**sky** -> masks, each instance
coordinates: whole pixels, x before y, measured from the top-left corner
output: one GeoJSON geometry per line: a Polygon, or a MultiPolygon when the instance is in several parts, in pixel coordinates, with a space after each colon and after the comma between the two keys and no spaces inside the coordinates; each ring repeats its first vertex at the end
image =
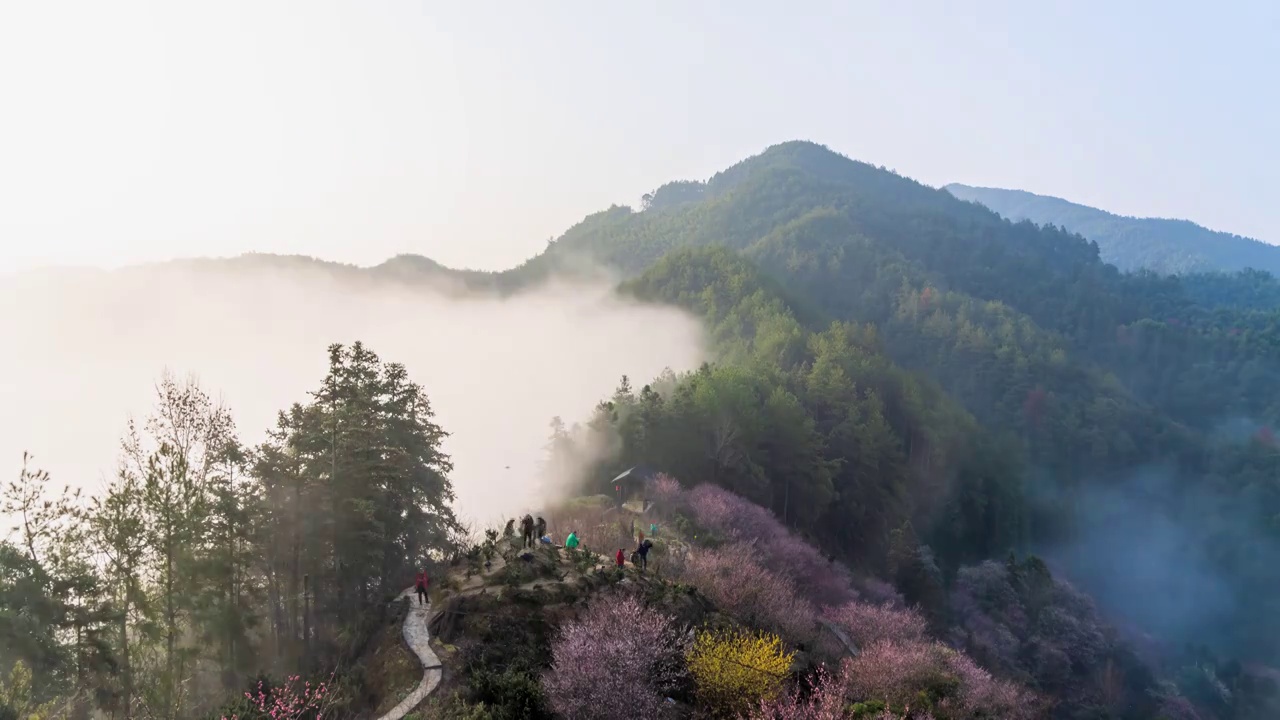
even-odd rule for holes
{"type": "Polygon", "coordinates": [[[1271,126],[1279,109],[1280,3],[930,1],[650,3],[432,3],[401,0],[220,0],[216,2],[44,0],[0,3],[0,273],[51,264],[112,266],[179,256],[225,256],[251,251],[304,254],[368,265],[399,253],[419,253],[455,267],[502,269],[526,259],[588,213],[626,203],[672,179],[701,179],[776,142],[804,138],[938,186],[951,182],[1031,190],[1129,215],[1183,217],[1216,228],[1280,243],[1280,141],[1271,126]]]}

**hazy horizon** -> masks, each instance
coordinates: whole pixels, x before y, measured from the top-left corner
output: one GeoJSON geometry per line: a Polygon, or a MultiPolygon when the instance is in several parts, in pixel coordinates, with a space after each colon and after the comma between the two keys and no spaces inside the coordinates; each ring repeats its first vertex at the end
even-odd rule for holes
{"type": "Polygon", "coordinates": [[[638,8],[565,3],[549,7],[429,7],[399,0],[371,5],[236,1],[201,6],[134,0],[108,4],[56,0],[0,8],[0,89],[10,110],[0,118],[0,272],[49,265],[112,267],[179,257],[280,253],[369,265],[403,252],[426,256],[451,267],[499,271],[521,262],[589,213],[626,203],[670,180],[702,179],[776,142],[806,138],[937,187],[952,183],[1028,190],[1134,217],[1175,217],[1243,236],[1280,242],[1280,212],[1267,191],[1276,186],[1277,148],[1264,127],[1276,104],[1264,69],[1274,64],[1268,32],[1280,19],[1280,7],[1255,1],[1223,9],[1138,2],[1120,8],[1094,1],[1056,9],[1003,1],[961,8],[939,1],[859,4],[812,2],[784,13],[762,2],[739,5],[732,15],[670,2],[638,8]]]}
{"type": "Polygon", "coordinates": [[[328,344],[362,341],[385,361],[404,364],[411,380],[422,385],[448,438],[443,450],[453,457],[457,508],[464,518],[486,522],[546,501],[538,475],[553,416],[584,422],[598,400],[610,396],[624,373],[640,386],[669,368],[677,372],[694,369],[708,357],[700,321],[676,308],[644,305],[616,296],[612,282],[551,281],[503,300],[487,296],[447,297],[430,288],[393,283],[352,283],[319,269],[230,268],[214,265],[196,269],[167,266],[49,282],[0,281],[0,335],[26,351],[0,355],[0,467],[16,475],[24,450],[35,455],[31,466],[49,470],[56,488],[66,484],[94,492],[114,473],[127,417],[142,417],[153,408],[153,385],[166,369],[180,378],[193,373],[207,393],[226,402],[246,445],[259,444],[279,411],[307,398],[325,376],[328,344]]]}

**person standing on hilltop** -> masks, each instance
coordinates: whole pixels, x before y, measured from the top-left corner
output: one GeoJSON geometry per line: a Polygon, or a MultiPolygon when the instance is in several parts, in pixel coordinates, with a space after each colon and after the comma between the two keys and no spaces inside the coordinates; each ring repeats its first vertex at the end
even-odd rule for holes
{"type": "Polygon", "coordinates": [[[623,569],[625,562],[625,556],[623,548],[619,548],[616,555],[615,559],[618,567],[623,569]]]}
{"type": "Polygon", "coordinates": [[[647,569],[647,555],[652,546],[651,540],[641,538],[642,540],[636,552],[637,552],[642,571],[647,569]]]}
{"type": "Polygon", "coordinates": [[[426,571],[417,573],[415,586],[417,598],[420,605],[424,605],[426,601],[428,584],[429,582],[426,571]]]}
{"type": "Polygon", "coordinates": [[[534,521],[531,515],[527,514],[521,520],[520,524],[522,539],[522,544],[523,548],[532,548],[534,545],[533,539],[534,529],[534,521]]]}

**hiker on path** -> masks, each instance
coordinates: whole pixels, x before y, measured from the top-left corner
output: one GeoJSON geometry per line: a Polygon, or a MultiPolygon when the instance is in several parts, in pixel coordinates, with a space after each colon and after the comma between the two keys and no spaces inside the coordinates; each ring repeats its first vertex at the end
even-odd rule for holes
{"type": "Polygon", "coordinates": [[[624,567],[625,561],[625,557],[624,550],[619,547],[615,558],[617,566],[620,568],[624,567]]]}
{"type": "Polygon", "coordinates": [[[425,605],[429,581],[426,571],[417,573],[415,586],[417,598],[420,605],[425,605]]]}
{"type": "Polygon", "coordinates": [[[579,544],[579,539],[575,530],[570,533],[565,542],[565,548],[572,550],[578,548],[579,544]]]}
{"type": "Polygon", "coordinates": [[[651,540],[645,539],[640,544],[637,550],[639,557],[642,570],[647,570],[647,555],[652,546],[651,540]]]}

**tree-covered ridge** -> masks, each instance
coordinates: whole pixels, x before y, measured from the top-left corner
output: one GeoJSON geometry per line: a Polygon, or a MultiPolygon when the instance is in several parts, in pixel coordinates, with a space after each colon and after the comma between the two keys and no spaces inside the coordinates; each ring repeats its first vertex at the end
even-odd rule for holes
{"type": "MultiPolygon", "coordinates": [[[[894,314],[889,297],[904,281],[1003,303],[1032,319],[1040,328],[1066,337],[1077,360],[1095,363],[1122,378],[1140,364],[1127,349],[1132,339],[1118,328],[1150,320],[1180,338],[1189,351],[1172,358],[1166,384],[1145,388],[1139,399],[1158,405],[1170,396],[1168,384],[1204,365],[1205,356],[1229,346],[1233,367],[1275,356],[1272,318],[1202,303],[1203,294],[1172,279],[1123,274],[1101,260],[1095,244],[1059,229],[1006,221],[987,209],[880,169],[847,159],[811,143],[785,143],[714,176],[696,198],[639,212],[620,206],[591,216],[565,233],[542,255],[510,273],[505,282],[518,284],[532,274],[583,256],[634,276],[674,248],[719,245],[757,253],[771,265],[797,272],[838,269],[857,286],[818,287],[839,318],[857,312],[861,320],[882,323],[894,314]]],[[[1243,386],[1247,381],[1228,369],[1214,390],[1252,413],[1271,408],[1243,386]]],[[[1175,414],[1181,423],[1200,422],[1202,413],[1175,414]]]]}
{"type": "Polygon", "coordinates": [[[1211,272],[1233,272],[1250,268],[1271,273],[1280,272],[1280,249],[1267,243],[1230,233],[1215,231],[1185,220],[1122,216],[1054,197],[1034,194],[1026,191],[976,187],[956,183],[945,186],[947,191],[961,199],[978,203],[1013,221],[1028,220],[1038,225],[1053,225],[1080,234],[1098,244],[1104,260],[1126,271],[1149,270],[1163,275],[1211,272]]]}
{"type": "MultiPolygon", "coordinates": [[[[759,502],[857,567],[892,579],[910,603],[919,605],[940,632],[959,632],[977,653],[1003,653],[1023,681],[1030,672],[1063,703],[1064,718],[1083,710],[1078,686],[1062,672],[1113,673],[1156,693],[1160,685],[1113,633],[1106,641],[1118,653],[1102,663],[1081,636],[1050,651],[1024,613],[1060,629],[1094,621],[1091,603],[1077,595],[1063,596],[1063,607],[1048,611],[1031,587],[1013,614],[998,622],[978,611],[961,580],[986,576],[958,574],[964,564],[1032,546],[1071,546],[1108,525],[1136,525],[1125,546],[1106,550],[1123,558],[1142,553],[1145,528],[1190,521],[1198,529],[1180,540],[1201,549],[1168,572],[1200,578],[1212,562],[1218,581],[1228,583],[1235,605],[1177,633],[1262,658],[1273,652],[1275,577],[1268,564],[1275,554],[1258,545],[1262,528],[1274,528],[1276,485],[1267,475],[1278,454],[1260,442],[1213,450],[1208,439],[1178,428],[1130,398],[1112,377],[1090,380],[1068,361],[1059,339],[1033,359],[1018,354],[1016,345],[1048,342],[1034,324],[997,303],[979,304],[957,295],[905,291],[900,314],[929,313],[929,320],[909,316],[883,330],[845,323],[810,328],[799,321],[776,282],[741,254],[724,248],[675,251],[625,288],[643,298],[679,303],[704,315],[726,361],[683,376],[664,376],[637,390],[628,378],[598,409],[590,430],[615,432],[622,441],[621,455],[598,471],[600,478],[640,463],[710,481],[759,502]],[[893,366],[878,338],[939,339],[926,348],[899,348],[898,354],[940,358],[925,369],[962,391],[981,362],[1007,361],[985,375],[1046,381],[1063,394],[1060,398],[1033,384],[1013,391],[1006,405],[988,407],[988,427],[1015,425],[1022,430],[992,434],[927,381],[893,366]],[[1122,481],[1125,473],[1163,455],[1184,468],[1175,485],[1147,490],[1138,505],[1122,481]],[[1087,404],[1073,395],[1072,382],[1103,394],[1087,404]],[[1113,508],[1090,499],[1106,489],[1117,492],[1113,508]],[[1248,484],[1232,488],[1230,476],[1248,484]],[[1207,506],[1224,514],[1205,516],[1207,506]]],[[[1217,717],[1262,717],[1250,709],[1269,689],[1236,690],[1217,717]]],[[[572,447],[572,433],[560,428],[553,447],[572,447]]],[[[1157,596],[1143,601],[1159,616],[1169,604],[1157,596]]],[[[1223,672],[1215,659],[1191,672],[1223,672]]],[[[1189,662],[1173,651],[1163,662],[1189,662]]],[[[1116,569],[1095,555],[1091,565],[1116,569]]],[[[1010,603],[993,595],[980,602],[1010,603]]]]}
{"type": "MultiPolygon", "coordinates": [[[[1278,504],[1274,483],[1263,479],[1277,458],[1265,427],[1275,416],[1276,366],[1265,341],[1269,322],[1259,317],[1256,331],[1223,325],[1249,319],[1243,312],[1205,302],[1188,279],[1122,274],[1100,260],[1094,246],[1075,235],[1002,220],[989,211],[802,143],[778,147],[724,174],[716,192],[709,185],[703,200],[648,214],[617,209],[580,226],[595,225],[591,236],[570,234],[623,268],[641,265],[664,245],[727,245],[742,251],[795,298],[810,328],[818,317],[874,326],[891,360],[930,375],[989,427],[1021,448],[1029,462],[1039,498],[1026,510],[1032,541],[1069,541],[1090,509],[1091,488],[1117,486],[1143,511],[1179,526],[1185,543],[1208,547],[1214,577],[1230,586],[1236,607],[1198,620],[1201,635],[1273,657],[1272,634],[1239,619],[1269,617],[1273,583],[1263,568],[1276,554],[1278,504]],[[745,233],[716,244],[697,223],[724,210],[736,192],[761,192],[733,212],[762,217],[735,220],[745,233]],[[1132,490],[1128,479],[1155,463],[1172,477],[1155,492],[1132,490]],[[1255,417],[1253,431],[1223,433],[1223,417],[1255,417]],[[612,244],[605,220],[625,229],[612,244]],[[764,201],[798,197],[799,208],[764,201]],[[847,175],[830,182],[830,161],[847,175]],[[789,194],[806,183],[820,192],[789,194]],[[773,218],[785,219],[765,233],[773,218]]],[[[670,259],[671,289],[648,288],[649,296],[680,300],[729,318],[727,358],[761,345],[783,364],[797,357],[797,343],[775,325],[722,309],[718,280],[699,279],[703,264],[680,270],[690,257],[677,251],[670,259]],[[757,326],[765,329],[765,342],[751,334],[757,326]]]]}
{"type": "Polygon", "coordinates": [[[946,543],[960,558],[1002,552],[1021,543],[1022,524],[1017,450],[994,465],[987,462],[1000,441],[982,430],[974,419],[930,382],[899,369],[883,353],[874,327],[826,321],[818,314],[801,323],[782,289],[748,260],[726,248],[675,251],[622,290],[644,299],[671,302],[701,313],[723,353],[721,362],[684,376],[669,376],[637,390],[625,383],[599,411],[598,423],[613,425],[624,440],[623,451],[602,474],[640,463],[653,463],[690,477],[711,479],[770,508],[858,564],[883,565],[888,531],[908,520],[966,537],[963,542],[946,543]],[[953,518],[954,523],[936,523],[946,505],[971,493],[985,495],[977,517],[953,518]]]}

